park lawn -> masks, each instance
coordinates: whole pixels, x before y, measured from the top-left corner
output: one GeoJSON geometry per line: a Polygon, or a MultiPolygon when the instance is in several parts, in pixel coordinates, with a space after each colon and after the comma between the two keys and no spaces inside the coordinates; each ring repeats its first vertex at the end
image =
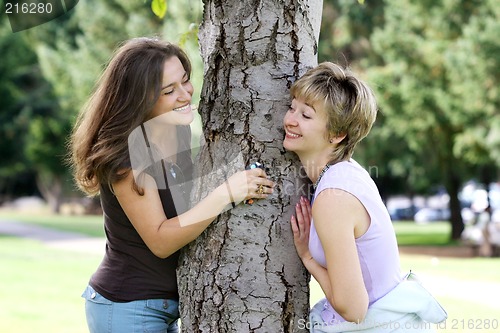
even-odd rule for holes
{"type": "Polygon", "coordinates": [[[459,243],[450,240],[451,226],[448,222],[436,222],[425,224],[418,224],[411,221],[398,221],[393,224],[396,234],[399,246],[451,246],[456,245],[459,243]]]}
{"type": "Polygon", "coordinates": [[[500,328],[500,304],[498,300],[500,296],[500,258],[482,258],[478,257],[470,258],[437,257],[426,255],[401,255],[401,266],[403,271],[407,272],[411,270],[416,273],[422,283],[440,303],[448,313],[448,318],[446,322],[434,328],[439,328],[438,332],[498,332],[500,328]],[[488,326],[488,322],[495,321],[497,329],[488,326]]]}
{"type": "Polygon", "coordinates": [[[65,251],[49,247],[37,241],[12,237],[0,236],[0,274],[2,281],[0,288],[0,332],[25,333],[39,332],[56,333],[80,333],[89,332],[85,321],[84,306],[84,301],[80,296],[88,282],[89,278],[101,260],[102,255],[65,251]]]}
{"type": "MultiPolygon", "coordinates": [[[[84,313],[83,300],[80,295],[101,259],[100,255],[68,251],[52,248],[36,241],[11,237],[0,237],[0,275],[2,279],[0,290],[0,332],[26,333],[30,332],[71,333],[87,332],[84,313]]],[[[486,328],[487,321],[500,321],[500,306],[495,304],[500,298],[500,258],[439,258],[430,256],[410,255],[401,255],[402,272],[411,270],[419,276],[427,288],[431,291],[448,313],[448,319],[438,332],[495,332],[499,330],[486,328]],[[478,329],[470,329],[471,322],[478,329]],[[478,324],[483,325],[480,330],[478,324]]],[[[10,219],[93,236],[102,236],[102,216],[59,216],[24,214],[0,214],[0,219],[10,219]]],[[[434,223],[426,225],[416,225],[412,223],[394,223],[399,245],[450,246],[448,241],[449,227],[446,223],[434,223]]],[[[311,305],[323,297],[320,287],[312,280],[311,285],[311,305]]]]}
{"type": "MultiPolygon", "coordinates": [[[[2,210],[0,213],[0,220],[7,220],[18,221],[26,223],[32,223],[37,225],[60,230],[81,233],[93,237],[102,237],[104,236],[102,215],[74,215],[70,216],[64,215],[56,215],[42,212],[38,213],[18,212],[2,210]]],[[[457,245],[457,242],[453,242],[449,240],[450,230],[450,225],[446,222],[438,222],[420,225],[409,221],[407,222],[398,222],[394,223],[394,228],[396,232],[399,246],[413,245],[430,246],[450,246],[457,245]]]]}
{"type": "MultiPolygon", "coordinates": [[[[42,212],[33,213],[25,212],[19,212],[4,210],[0,210],[0,220],[7,220],[18,221],[26,223],[32,223],[37,225],[60,230],[81,233],[93,237],[102,237],[104,236],[102,215],[58,215],[42,212]]],[[[421,225],[409,221],[394,223],[394,228],[396,232],[399,246],[409,245],[436,246],[445,246],[456,245],[456,242],[450,242],[449,238],[450,232],[450,225],[446,222],[438,222],[421,225]]]]}
{"type": "Polygon", "coordinates": [[[79,233],[92,237],[104,237],[103,219],[103,215],[58,215],[42,212],[31,213],[27,212],[17,212],[4,210],[0,212],[0,220],[9,220],[35,224],[44,227],[65,231],[79,233]]]}

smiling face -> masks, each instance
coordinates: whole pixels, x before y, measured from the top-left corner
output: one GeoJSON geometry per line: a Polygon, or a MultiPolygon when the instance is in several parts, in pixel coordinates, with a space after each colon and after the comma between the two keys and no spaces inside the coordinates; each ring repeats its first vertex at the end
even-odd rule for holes
{"type": "Polygon", "coordinates": [[[151,113],[151,118],[162,116],[162,122],[174,125],[188,125],[193,121],[194,117],[191,107],[191,100],[194,88],[190,80],[189,76],[178,57],[171,57],[165,61],[164,65],[162,85],[160,96],[155,104],[151,113]]]}
{"type": "Polygon", "coordinates": [[[332,149],[332,145],[328,139],[326,124],[326,116],[322,111],[311,106],[298,99],[294,98],[289,109],[284,118],[285,137],[283,143],[284,149],[295,152],[303,161],[303,158],[324,159],[332,149]]]}

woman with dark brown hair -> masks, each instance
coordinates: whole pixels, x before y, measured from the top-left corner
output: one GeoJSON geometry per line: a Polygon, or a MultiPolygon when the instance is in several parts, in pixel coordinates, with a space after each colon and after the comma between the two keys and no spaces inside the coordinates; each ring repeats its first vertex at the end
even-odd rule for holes
{"type": "Polygon", "coordinates": [[[94,93],[77,120],[70,142],[71,158],[75,179],[80,189],[90,196],[100,195],[106,236],[106,250],[103,260],[82,295],[86,300],[87,323],[91,332],[178,332],[178,298],[176,273],[178,250],[196,238],[224,209],[250,198],[265,198],[272,193],[273,182],[268,180],[265,172],[258,168],[235,173],[190,209],[188,204],[190,183],[193,166],[190,150],[190,124],[194,118],[191,103],[193,87],[190,81],[191,67],[188,57],[178,46],[151,38],[137,38],[124,43],[115,53],[103,74],[94,93]]]}

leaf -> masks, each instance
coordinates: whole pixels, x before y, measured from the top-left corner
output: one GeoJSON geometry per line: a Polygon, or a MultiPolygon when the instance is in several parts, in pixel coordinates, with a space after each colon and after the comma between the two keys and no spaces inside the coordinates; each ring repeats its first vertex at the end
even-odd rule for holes
{"type": "Polygon", "coordinates": [[[191,39],[196,41],[197,39],[198,29],[198,25],[194,23],[191,23],[189,26],[188,30],[180,35],[179,42],[179,46],[184,47],[187,41],[191,39]]]}
{"type": "Polygon", "coordinates": [[[161,19],[164,17],[167,11],[167,0],[153,0],[151,4],[151,8],[154,14],[161,19]]]}
{"type": "Polygon", "coordinates": [[[358,3],[363,5],[365,1],[363,0],[358,0],[358,3]]]}

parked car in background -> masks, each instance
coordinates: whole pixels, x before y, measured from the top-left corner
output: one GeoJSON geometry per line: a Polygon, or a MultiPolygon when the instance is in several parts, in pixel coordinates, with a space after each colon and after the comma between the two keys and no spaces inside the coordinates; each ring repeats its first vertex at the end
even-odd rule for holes
{"type": "Polygon", "coordinates": [[[397,208],[393,208],[389,210],[389,214],[391,218],[392,221],[411,220],[413,220],[415,213],[416,209],[417,210],[414,206],[410,206],[410,207],[397,208]]]}
{"type": "Polygon", "coordinates": [[[446,221],[450,219],[450,210],[447,208],[432,208],[426,207],[417,211],[417,212],[414,217],[415,222],[418,223],[426,223],[438,221],[446,221]]]}
{"type": "Polygon", "coordinates": [[[415,212],[420,208],[416,207],[415,201],[419,201],[414,199],[413,200],[408,197],[404,196],[397,196],[387,199],[386,206],[392,221],[413,220],[415,212]]]}

